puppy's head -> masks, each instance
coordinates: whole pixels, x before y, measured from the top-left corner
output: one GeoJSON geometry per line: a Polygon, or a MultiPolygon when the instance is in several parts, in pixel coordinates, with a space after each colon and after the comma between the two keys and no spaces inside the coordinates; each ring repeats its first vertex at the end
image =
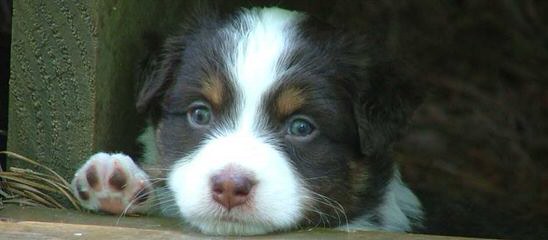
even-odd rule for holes
{"type": "Polygon", "coordinates": [[[194,22],[182,35],[170,38],[167,42],[140,94],[138,108],[149,113],[153,120],[160,164],[171,167],[168,183],[184,219],[204,232],[215,234],[258,234],[304,226],[340,226],[359,216],[369,215],[374,220],[382,201],[385,188],[394,173],[392,161],[385,156],[390,144],[395,138],[418,100],[418,96],[407,82],[399,79],[391,64],[362,37],[349,34],[321,24],[301,13],[274,8],[254,8],[225,18],[211,17],[194,22]]]}

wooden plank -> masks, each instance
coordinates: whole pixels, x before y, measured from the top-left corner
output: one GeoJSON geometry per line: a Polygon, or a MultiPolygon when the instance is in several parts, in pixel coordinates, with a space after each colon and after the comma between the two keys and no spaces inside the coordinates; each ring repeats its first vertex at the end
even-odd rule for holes
{"type": "MultiPolygon", "coordinates": [[[[115,216],[85,213],[67,210],[6,206],[6,208],[0,211],[0,239],[137,239],[184,239],[211,238],[211,236],[203,235],[181,225],[180,219],[174,219],[155,217],[127,217],[119,218],[115,216]]],[[[316,229],[312,230],[305,230],[251,237],[250,239],[295,239],[299,240],[318,239],[360,239],[383,240],[387,239],[402,240],[416,240],[420,239],[429,240],[463,240],[472,238],[449,237],[428,235],[379,232],[354,232],[350,233],[325,229],[316,229]]]]}
{"type": "Polygon", "coordinates": [[[12,52],[9,108],[8,149],[44,162],[61,173],[66,174],[73,171],[74,165],[81,157],[89,154],[93,150],[94,108],[94,97],[96,46],[93,24],[95,11],[90,1],[65,1],[59,0],[47,1],[19,0],[13,2],[12,52]]]}
{"type": "Polygon", "coordinates": [[[111,227],[88,225],[64,224],[40,222],[28,222],[8,223],[0,223],[0,238],[5,239],[11,239],[15,240],[20,239],[113,239],[113,238],[122,240],[127,239],[182,239],[183,237],[192,239],[193,237],[174,232],[154,230],[117,227],[111,227]]]}
{"type": "MultiPolygon", "coordinates": [[[[140,229],[133,228],[92,225],[87,225],[60,223],[24,221],[20,222],[0,222],[0,239],[20,239],[118,239],[122,240],[127,239],[209,239],[213,237],[192,232],[190,233],[162,230],[140,229]]],[[[297,240],[320,239],[356,239],[385,240],[389,239],[396,240],[417,240],[421,239],[428,240],[465,240],[465,238],[436,236],[371,232],[362,232],[350,233],[327,231],[316,231],[306,232],[300,231],[300,232],[248,237],[250,239],[293,239],[297,240]]]]}
{"type": "Polygon", "coordinates": [[[49,208],[27,207],[21,207],[13,205],[6,205],[4,209],[0,210],[0,218],[9,221],[36,221],[43,222],[68,223],[86,225],[94,225],[138,228],[142,229],[186,231],[189,229],[182,227],[179,219],[173,218],[159,217],[151,216],[121,217],[97,213],[89,213],[70,210],[53,209],[49,208]]]}
{"type": "MultiPolygon", "coordinates": [[[[143,34],[152,31],[162,33],[172,32],[177,29],[181,20],[185,15],[180,13],[191,3],[179,0],[169,4],[157,1],[141,1],[137,4],[131,0],[110,1],[106,0],[84,0],[80,1],[58,0],[47,1],[19,0],[13,4],[13,31],[8,138],[8,150],[24,155],[54,169],[63,176],[70,178],[80,164],[95,151],[111,151],[131,153],[137,152],[136,139],[142,124],[137,115],[134,104],[135,87],[134,70],[145,51],[143,34]]],[[[8,165],[20,167],[32,167],[20,162],[10,161],[8,165]]]]}

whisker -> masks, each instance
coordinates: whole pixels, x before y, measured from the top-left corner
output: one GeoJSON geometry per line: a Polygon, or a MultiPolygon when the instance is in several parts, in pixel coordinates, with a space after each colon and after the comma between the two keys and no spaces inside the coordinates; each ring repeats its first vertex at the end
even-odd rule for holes
{"type": "Polygon", "coordinates": [[[315,208],[307,208],[305,209],[315,213],[319,215],[320,221],[316,223],[316,225],[312,228],[317,228],[321,223],[325,228],[327,223],[329,226],[329,219],[324,216],[328,215],[326,216],[332,216],[328,214],[314,207],[315,208]]]}
{"type": "Polygon", "coordinates": [[[126,216],[127,213],[132,206],[134,206],[135,203],[139,201],[146,196],[148,197],[151,195],[149,194],[140,194],[147,190],[146,188],[142,188],[140,189],[136,193],[135,192],[133,196],[137,196],[128,203],[128,204],[124,209],[118,218],[117,217],[116,225],[118,225],[122,217],[126,216]]]}
{"type": "Polygon", "coordinates": [[[148,171],[160,171],[165,172],[173,170],[169,168],[164,168],[148,167],[143,167],[143,170],[148,171]]]}
{"type": "MultiPolygon", "coordinates": [[[[342,225],[343,223],[341,218],[341,214],[343,218],[344,216],[344,222],[347,228],[347,232],[349,229],[348,225],[349,223],[348,218],[346,212],[346,211],[342,205],[337,201],[324,195],[318,193],[313,191],[309,191],[309,193],[313,195],[307,197],[310,198],[310,199],[333,209],[335,214],[338,221],[338,225],[342,225]]],[[[324,221],[322,219],[323,215],[326,215],[332,218],[335,218],[335,216],[324,213],[321,214],[311,209],[311,211],[318,213],[320,216],[320,221],[324,221]]],[[[330,223],[328,219],[327,220],[328,225],[330,223]]]]}
{"type": "Polygon", "coordinates": [[[327,178],[328,179],[332,177],[330,176],[327,175],[323,176],[319,176],[315,177],[305,178],[302,180],[314,180],[327,178]]]}

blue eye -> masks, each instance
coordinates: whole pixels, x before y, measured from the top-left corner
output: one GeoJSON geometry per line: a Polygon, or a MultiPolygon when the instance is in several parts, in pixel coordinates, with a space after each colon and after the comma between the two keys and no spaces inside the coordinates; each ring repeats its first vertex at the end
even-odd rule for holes
{"type": "Polygon", "coordinates": [[[288,133],[291,135],[299,137],[304,137],[309,135],[313,133],[315,129],[314,125],[307,120],[300,118],[296,118],[291,121],[289,125],[288,133]]]}
{"type": "Polygon", "coordinates": [[[203,105],[199,105],[190,109],[187,114],[189,121],[193,124],[199,126],[204,126],[209,124],[211,120],[211,111],[208,107],[203,105]]]}

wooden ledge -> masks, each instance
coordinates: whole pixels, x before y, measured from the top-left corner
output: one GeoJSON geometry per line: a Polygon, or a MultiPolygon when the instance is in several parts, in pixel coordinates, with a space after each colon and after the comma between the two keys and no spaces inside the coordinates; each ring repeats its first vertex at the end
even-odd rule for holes
{"type": "MultiPolygon", "coordinates": [[[[119,218],[115,216],[111,216],[88,213],[82,213],[68,210],[7,206],[0,211],[0,239],[115,239],[119,240],[130,239],[199,239],[206,238],[210,239],[215,237],[203,235],[181,226],[180,221],[176,219],[153,217],[127,217],[119,218]]],[[[249,239],[296,239],[300,240],[317,239],[355,239],[384,240],[388,239],[399,240],[416,240],[420,239],[429,240],[462,240],[471,238],[450,237],[429,235],[388,233],[384,232],[357,232],[349,233],[324,229],[317,229],[309,231],[305,230],[284,233],[249,237],[249,239]]]]}

